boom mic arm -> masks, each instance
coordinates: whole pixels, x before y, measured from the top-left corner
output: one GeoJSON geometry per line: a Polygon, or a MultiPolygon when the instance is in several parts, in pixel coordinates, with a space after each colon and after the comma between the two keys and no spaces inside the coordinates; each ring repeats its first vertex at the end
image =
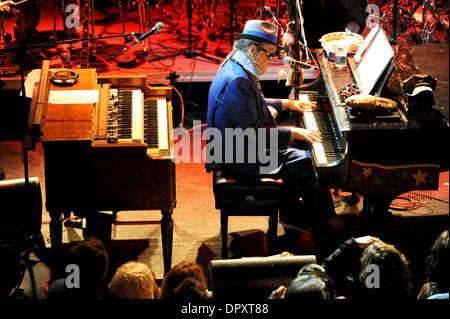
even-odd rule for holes
{"type": "Polygon", "coordinates": [[[309,69],[313,69],[318,70],[318,68],[310,64],[295,60],[290,57],[285,57],[283,61],[285,65],[296,67],[300,67],[309,69]]]}

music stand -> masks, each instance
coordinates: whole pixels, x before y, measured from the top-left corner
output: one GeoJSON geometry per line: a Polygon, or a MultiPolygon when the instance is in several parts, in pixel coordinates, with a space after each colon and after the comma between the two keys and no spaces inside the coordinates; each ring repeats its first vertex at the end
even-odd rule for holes
{"type": "Polygon", "coordinates": [[[355,58],[359,60],[357,67],[358,75],[357,83],[363,94],[371,94],[376,96],[380,96],[382,90],[388,79],[391,75],[395,66],[393,62],[393,58],[395,53],[390,44],[382,28],[378,27],[374,27],[371,31],[356,54],[355,58]]]}

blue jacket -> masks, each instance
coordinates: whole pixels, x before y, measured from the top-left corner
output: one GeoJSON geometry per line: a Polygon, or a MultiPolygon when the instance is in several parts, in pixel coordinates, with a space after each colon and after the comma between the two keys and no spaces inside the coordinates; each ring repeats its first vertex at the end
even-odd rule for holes
{"type": "MultiPolygon", "coordinates": [[[[234,129],[239,128],[245,130],[249,128],[255,132],[255,137],[262,133],[260,129],[268,129],[272,128],[276,130],[278,143],[276,151],[279,159],[278,167],[272,172],[276,174],[279,170],[284,160],[283,152],[287,149],[290,138],[290,129],[287,127],[278,127],[267,106],[267,102],[275,102],[276,100],[265,99],[255,83],[245,69],[239,64],[233,60],[229,60],[219,69],[210,87],[208,101],[207,128],[215,127],[221,132],[222,140],[222,163],[211,163],[211,158],[207,151],[206,160],[206,168],[209,172],[214,169],[227,169],[239,173],[250,175],[261,175],[260,167],[268,164],[260,161],[259,157],[255,162],[249,159],[249,147],[254,146],[245,138],[244,149],[240,148],[239,139],[233,139],[231,146],[233,153],[233,163],[225,163],[225,129],[230,128],[234,129]],[[240,163],[237,159],[243,149],[244,161],[240,163]]],[[[281,103],[278,99],[278,103],[274,103],[271,105],[281,113],[281,103]]],[[[266,134],[266,146],[269,145],[269,134],[266,134]]],[[[270,147],[273,151],[273,142],[270,147]]],[[[208,142],[215,139],[211,138],[208,142]]]]}

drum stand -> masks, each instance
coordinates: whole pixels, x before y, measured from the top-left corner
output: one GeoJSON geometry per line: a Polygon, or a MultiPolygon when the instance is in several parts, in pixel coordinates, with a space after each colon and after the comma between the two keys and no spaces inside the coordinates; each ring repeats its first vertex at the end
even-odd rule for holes
{"type": "Polygon", "coordinates": [[[412,14],[408,13],[407,7],[412,7],[408,0],[406,5],[400,5],[398,0],[393,0],[387,7],[384,12],[380,19],[380,23],[386,31],[390,40],[394,43],[397,43],[397,39],[400,34],[400,29],[405,30],[410,30],[413,34],[413,39],[417,41],[420,39],[420,35],[415,28],[416,22],[412,14]]]}
{"type": "Polygon", "coordinates": [[[402,32],[409,31],[411,32],[412,40],[418,43],[428,43],[437,25],[440,24],[445,28],[448,35],[449,33],[448,25],[446,28],[442,16],[448,9],[448,0],[444,5],[440,13],[432,0],[418,0],[414,6],[407,1],[408,5],[401,5],[398,0],[393,0],[387,7],[381,18],[381,24],[388,33],[392,42],[396,43],[398,37],[402,32]],[[421,9],[421,20],[420,24],[416,19],[415,16],[420,7],[421,9]],[[432,19],[426,19],[430,12],[432,16],[432,19]]]}
{"type": "Polygon", "coordinates": [[[420,25],[421,29],[421,43],[425,43],[428,44],[433,32],[439,23],[445,28],[449,35],[449,30],[448,25],[446,28],[444,22],[441,16],[449,9],[449,3],[450,2],[446,1],[443,8],[441,12],[438,11],[433,0],[419,0],[410,13],[411,19],[420,7],[422,9],[421,16],[422,21],[420,25]],[[432,19],[428,20],[427,18],[429,12],[432,16],[432,19]]]}

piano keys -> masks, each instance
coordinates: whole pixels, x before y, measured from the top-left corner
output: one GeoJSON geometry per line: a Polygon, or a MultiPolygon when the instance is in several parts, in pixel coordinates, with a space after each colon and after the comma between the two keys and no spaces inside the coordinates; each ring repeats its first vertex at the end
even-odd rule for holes
{"type": "Polygon", "coordinates": [[[323,87],[320,91],[302,91],[297,98],[302,101],[316,102],[317,107],[311,111],[302,113],[302,126],[308,129],[320,131],[322,136],[322,143],[313,143],[311,147],[311,154],[317,173],[322,179],[326,180],[330,187],[337,187],[347,183],[348,165],[348,143],[343,133],[340,129],[335,119],[330,101],[323,87]]]}
{"type": "MultiPolygon", "coordinates": [[[[62,239],[61,215],[73,212],[79,216],[87,216],[89,230],[89,216],[101,211],[112,212],[112,223],[118,211],[151,210],[160,210],[162,214],[161,225],[165,273],[171,268],[171,261],[173,223],[171,215],[176,205],[175,188],[175,162],[170,155],[173,148],[173,142],[170,138],[173,130],[172,123],[172,115],[171,88],[163,86],[153,87],[146,85],[146,76],[106,76],[98,77],[94,69],[79,69],[79,82],[69,87],[58,86],[51,83],[49,77],[48,61],[43,61],[40,82],[35,86],[30,113],[29,127],[34,137],[27,137],[27,148],[34,149],[32,139],[42,143],[44,150],[46,208],[51,217],[50,230],[52,247],[61,245],[62,239]],[[64,92],[76,91],[89,91],[89,99],[64,101],[50,100],[51,92],[58,91],[60,96],[73,96],[64,92]],[[98,98],[92,99],[93,94],[98,98]]],[[[109,241],[111,232],[104,239],[109,241]]]]}
{"type": "Polygon", "coordinates": [[[319,130],[322,134],[322,143],[313,143],[312,148],[315,162],[318,167],[330,167],[338,164],[346,154],[347,150],[347,143],[341,131],[339,130],[334,117],[330,113],[330,106],[328,98],[326,95],[315,92],[302,92],[298,100],[303,101],[315,102],[318,107],[309,112],[304,112],[303,117],[305,128],[312,130],[319,130]]]}

